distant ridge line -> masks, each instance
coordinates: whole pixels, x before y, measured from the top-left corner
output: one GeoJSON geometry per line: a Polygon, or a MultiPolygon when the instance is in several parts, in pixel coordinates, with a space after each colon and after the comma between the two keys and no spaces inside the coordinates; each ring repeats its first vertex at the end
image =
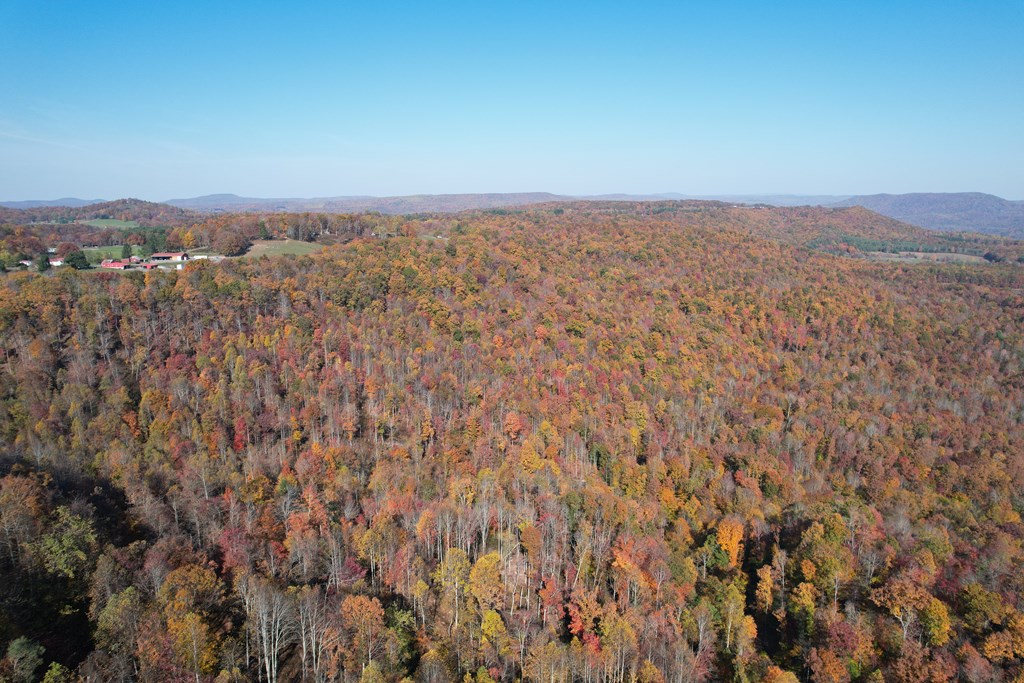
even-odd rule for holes
{"type": "MultiPolygon", "coordinates": [[[[375,212],[391,215],[430,213],[452,213],[469,210],[511,208],[544,203],[590,201],[625,201],[634,202],[704,200],[746,205],[759,204],[775,206],[822,206],[836,208],[860,206],[897,220],[933,230],[958,232],[965,231],[1024,239],[1024,201],[1010,201],[994,195],[975,192],[953,193],[918,193],[862,195],[691,195],[679,193],[664,193],[640,195],[621,193],[576,196],[539,192],[515,193],[473,193],[427,194],[382,197],[368,196],[342,196],[311,198],[257,198],[225,193],[168,200],[162,205],[199,212],[301,212],[356,213],[375,212]]],[[[96,200],[63,198],[52,200],[32,200],[0,202],[0,207],[22,210],[68,207],[78,209],[100,203],[96,200]]]]}

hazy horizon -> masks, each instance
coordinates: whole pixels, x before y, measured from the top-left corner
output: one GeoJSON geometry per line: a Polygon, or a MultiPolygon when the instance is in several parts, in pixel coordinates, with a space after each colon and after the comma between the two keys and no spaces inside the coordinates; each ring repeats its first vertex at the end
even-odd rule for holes
{"type": "MultiPolygon", "coordinates": [[[[414,192],[400,195],[340,194],[315,195],[311,194],[297,195],[272,194],[263,196],[251,195],[234,192],[210,192],[189,196],[178,196],[161,198],[123,195],[111,195],[97,198],[60,194],[50,197],[32,197],[0,198],[0,204],[27,202],[53,202],[66,199],[102,202],[131,199],[160,203],[223,196],[264,201],[279,200],[303,200],[361,198],[386,199],[392,197],[483,195],[551,194],[560,197],[568,197],[581,200],[619,195],[641,198],[648,197],[656,199],[676,195],[681,199],[724,198],[833,198],[837,200],[858,196],[912,194],[912,193],[877,192],[863,194],[843,193],[761,192],[692,193],[675,191],[655,192],[610,192],[575,194],[552,192],[545,190],[513,190],[509,191],[456,192],[414,192]]],[[[954,193],[978,193],[996,196],[1005,200],[1017,202],[1024,201],[1024,197],[1005,196],[981,190],[963,190],[954,193]]],[[[924,191],[923,194],[943,194],[924,191]]]]}
{"type": "Polygon", "coordinates": [[[258,1],[241,10],[193,1],[149,7],[102,3],[59,6],[16,0],[0,7],[0,93],[0,192],[11,201],[52,197],[136,197],[154,201],[227,192],[249,197],[387,196],[539,191],[557,194],[818,195],[980,191],[1015,200],[1023,196],[1024,90],[1007,86],[1024,81],[1024,5],[1018,2],[956,3],[923,9],[915,3],[837,7],[808,3],[765,6],[750,2],[711,6],[522,3],[487,7],[472,4],[287,7],[258,1]]]}

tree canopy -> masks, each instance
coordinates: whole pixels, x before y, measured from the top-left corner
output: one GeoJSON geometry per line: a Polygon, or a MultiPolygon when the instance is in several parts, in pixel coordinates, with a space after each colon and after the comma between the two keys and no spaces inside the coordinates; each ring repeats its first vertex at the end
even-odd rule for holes
{"type": "MultiPolygon", "coordinates": [[[[191,263],[181,272],[0,275],[0,603],[8,676],[76,673],[94,680],[679,681],[1002,681],[1024,674],[1021,493],[1024,489],[1024,272],[1013,262],[980,265],[876,263],[811,250],[779,232],[797,211],[749,210],[738,226],[715,205],[660,211],[660,205],[573,205],[413,218],[332,218],[325,227],[364,224],[350,240],[310,256],[191,263]]],[[[282,228],[253,217],[253,230],[282,228]]]]}

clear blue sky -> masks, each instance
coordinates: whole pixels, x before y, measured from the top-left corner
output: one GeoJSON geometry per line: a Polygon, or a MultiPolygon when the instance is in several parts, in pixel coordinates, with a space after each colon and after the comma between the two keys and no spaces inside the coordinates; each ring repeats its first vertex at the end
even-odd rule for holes
{"type": "Polygon", "coordinates": [[[983,191],[1024,200],[1024,1],[922,2],[507,2],[446,3],[197,1],[139,2],[0,0],[0,199],[139,197],[153,200],[220,192],[257,196],[312,196],[524,191],[582,194],[625,192],[848,194],[923,191],[983,191]]]}

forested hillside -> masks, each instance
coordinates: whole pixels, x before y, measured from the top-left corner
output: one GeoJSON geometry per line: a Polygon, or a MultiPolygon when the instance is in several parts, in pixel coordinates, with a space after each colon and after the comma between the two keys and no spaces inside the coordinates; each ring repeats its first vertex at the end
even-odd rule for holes
{"type": "Polygon", "coordinates": [[[113,219],[123,221],[134,221],[146,226],[186,224],[196,216],[192,212],[166,204],[156,203],[133,199],[123,199],[114,201],[75,207],[61,206],[40,206],[19,209],[0,207],[0,222],[17,223],[67,223],[97,219],[113,219]]]}
{"type": "Polygon", "coordinates": [[[805,249],[828,219],[839,236],[869,235],[861,208],[776,220],[762,210],[639,204],[496,211],[396,222],[389,239],[365,235],[312,256],[190,263],[182,272],[0,274],[0,644],[8,644],[2,672],[14,680],[207,681],[629,681],[1018,681],[1024,674],[1024,524],[1024,268],[1015,263],[974,266],[878,264],[805,249]]]}
{"type": "Polygon", "coordinates": [[[910,225],[858,206],[835,208],[812,206],[774,207],[763,205],[747,207],[731,205],[716,201],[687,200],[676,201],[632,203],[620,202],[587,202],[555,208],[573,212],[578,216],[629,214],[656,215],[676,221],[681,225],[748,232],[754,236],[775,239],[791,244],[842,255],[861,256],[874,252],[891,252],[912,251],[977,255],[992,254],[999,257],[995,260],[1017,259],[1024,254],[1024,242],[1003,237],[973,233],[942,233],[910,225]]]}
{"type": "MultiPolygon", "coordinates": [[[[317,212],[294,212],[197,214],[170,206],[130,200],[123,200],[75,209],[47,207],[29,210],[0,210],[0,268],[15,268],[22,261],[46,255],[48,247],[60,247],[59,252],[82,247],[133,244],[149,251],[205,249],[227,256],[244,255],[256,240],[289,239],[332,243],[366,235],[396,236],[412,228],[433,235],[460,217],[442,213],[418,214],[414,216],[317,212]]],[[[702,200],[639,202],[593,200],[582,202],[552,202],[525,208],[483,210],[482,215],[568,215],[577,221],[587,221],[596,216],[658,216],[681,226],[740,231],[821,251],[863,257],[886,253],[914,252],[963,255],[999,261],[1024,259],[1024,242],[988,235],[965,233],[940,233],[908,225],[857,206],[848,208],[741,206],[702,200]]]]}

